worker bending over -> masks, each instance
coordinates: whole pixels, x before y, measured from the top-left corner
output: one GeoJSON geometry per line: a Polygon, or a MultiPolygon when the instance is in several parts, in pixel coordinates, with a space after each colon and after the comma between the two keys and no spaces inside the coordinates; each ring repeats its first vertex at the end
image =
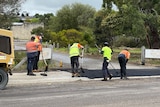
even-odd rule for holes
{"type": "Polygon", "coordinates": [[[128,79],[126,73],[126,65],[130,57],[130,51],[129,53],[128,49],[125,49],[121,51],[118,56],[118,60],[120,65],[120,79],[124,79],[122,78],[127,79],[128,79]]]}
{"type": "Polygon", "coordinates": [[[80,50],[80,49],[84,49],[84,47],[79,43],[73,43],[73,44],[70,48],[69,52],[71,64],[72,72],[72,77],[76,76],[80,77],[80,73],[78,72],[79,64],[80,50]]]}

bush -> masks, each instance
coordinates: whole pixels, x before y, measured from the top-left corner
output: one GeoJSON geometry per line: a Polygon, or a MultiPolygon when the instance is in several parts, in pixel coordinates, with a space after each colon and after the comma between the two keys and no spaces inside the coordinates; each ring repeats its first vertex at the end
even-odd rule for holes
{"type": "Polygon", "coordinates": [[[138,47],[140,45],[140,41],[138,39],[131,37],[121,36],[117,38],[113,43],[114,46],[117,47],[124,47],[122,46],[127,47],[138,47]]]}

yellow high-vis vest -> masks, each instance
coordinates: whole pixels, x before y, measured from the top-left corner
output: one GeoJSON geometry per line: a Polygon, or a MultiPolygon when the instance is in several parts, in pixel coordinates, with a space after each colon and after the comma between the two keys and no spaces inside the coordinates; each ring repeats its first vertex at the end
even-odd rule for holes
{"type": "Polygon", "coordinates": [[[110,61],[111,60],[112,54],[112,50],[107,46],[106,46],[102,48],[103,53],[103,57],[107,57],[110,61]]]}
{"type": "Polygon", "coordinates": [[[79,53],[78,43],[74,43],[70,48],[69,53],[70,57],[77,56],[79,56],[80,52],[79,53]]]}

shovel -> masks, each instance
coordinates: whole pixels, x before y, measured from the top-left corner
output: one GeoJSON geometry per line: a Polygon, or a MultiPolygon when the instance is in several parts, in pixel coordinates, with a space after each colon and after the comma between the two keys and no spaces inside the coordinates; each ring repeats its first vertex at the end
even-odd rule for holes
{"type": "Polygon", "coordinates": [[[46,72],[48,71],[48,65],[43,55],[43,50],[42,52],[42,58],[45,65],[45,69],[43,74],[42,72],[40,75],[45,76],[47,76],[46,72]]]}
{"type": "Polygon", "coordinates": [[[83,48],[81,58],[81,62],[80,71],[83,73],[85,73],[83,67],[83,58],[84,54],[84,50],[83,48]]]}

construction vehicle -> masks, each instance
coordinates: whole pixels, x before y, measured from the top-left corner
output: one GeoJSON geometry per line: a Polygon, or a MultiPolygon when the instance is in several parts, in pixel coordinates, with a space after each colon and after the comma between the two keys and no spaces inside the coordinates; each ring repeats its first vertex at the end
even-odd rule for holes
{"type": "Polygon", "coordinates": [[[14,63],[14,56],[13,41],[13,36],[12,31],[3,29],[0,29],[0,90],[4,89],[8,83],[9,77],[9,75],[8,74],[12,75],[11,68],[14,63]]]}

